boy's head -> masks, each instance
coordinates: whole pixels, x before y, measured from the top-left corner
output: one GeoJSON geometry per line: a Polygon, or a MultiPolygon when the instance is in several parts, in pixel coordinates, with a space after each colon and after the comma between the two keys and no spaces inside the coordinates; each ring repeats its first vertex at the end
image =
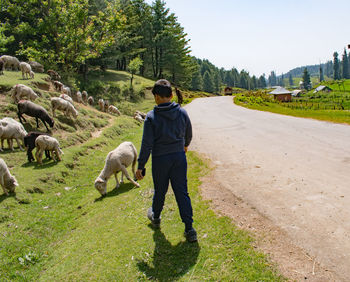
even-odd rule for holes
{"type": "Polygon", "coordinates": [[[153,95],[157,95],[161,97],[171,97],[172,93],[172,90],[170,82],[164,79],[160,79],[155,83],[153,87],[152,92],[153,95]]]}

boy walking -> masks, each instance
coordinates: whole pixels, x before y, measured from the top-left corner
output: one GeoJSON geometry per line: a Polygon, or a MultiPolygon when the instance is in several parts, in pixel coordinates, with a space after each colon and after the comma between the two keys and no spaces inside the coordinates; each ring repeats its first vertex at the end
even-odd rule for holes
{"type": "Polygon", "coordinates": [[[152,174],[154,186],[154,193],[152,205],[148,210],[147,216],[155,227],[159,227],[161,220],[160,216],[164,203],[170,180],[178,206],[181,218],[185,225],[185,236],[188,242],[197,242],[197,235],[195,230],[192,226],[193,220],[193,213],[190,199],[187,189],[187,162],[185,154],[192,138],[192,130],[191,123],[186,111],[177,103],[171,102],[173,95],[170,83],[166,79],[161,79],[156,82],[152,90],[156,104],[153,110],[148,113],[145,120],[142,142],[138,162],[138,169],[135,174],[138,180],[143,179],[142,171],[146,164],[151,153],[152,153],[152,174]]]}

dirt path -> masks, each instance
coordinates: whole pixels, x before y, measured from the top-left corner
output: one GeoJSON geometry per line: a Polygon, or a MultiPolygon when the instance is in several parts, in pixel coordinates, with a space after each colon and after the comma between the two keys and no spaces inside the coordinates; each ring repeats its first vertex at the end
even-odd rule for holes
{"type": "Polygon", "coordinates": [[[215,97],[195,100],[185,108],[189,113],[193,124],[194,138],[190,148],[209,157],[215,166],[212,175],[205,178],[202,189],[204,197],[212,199],[214,208],[233,219],[238,226],[253,231],[257,238],[257,247],[270,254],[272,260],[277,262],[282,273],[292,279],[318,281],[350,281],[350,155],[350,126],[291,117],[250,110],[236,106],[232,102],[232,97],[215,97]]]}

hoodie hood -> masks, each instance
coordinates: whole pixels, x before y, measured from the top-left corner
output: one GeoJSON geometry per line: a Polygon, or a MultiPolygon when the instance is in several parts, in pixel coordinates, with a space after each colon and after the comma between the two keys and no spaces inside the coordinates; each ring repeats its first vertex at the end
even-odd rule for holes
{"type": "Polygon", "coordinates": [[[173,102],[170,102],[166,103],[160,104],[154,107],[154,113],[161,116],[171,120],[174,120],[178,118],[180,114],[180,110],[181,108],[179,104],[173,102]]]}

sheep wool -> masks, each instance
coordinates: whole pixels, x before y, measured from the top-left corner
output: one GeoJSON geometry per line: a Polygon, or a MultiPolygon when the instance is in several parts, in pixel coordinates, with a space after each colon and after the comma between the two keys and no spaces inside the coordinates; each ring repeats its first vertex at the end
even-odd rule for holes
{"type": "Polygon", "coordinates": [[[7,195],[10,193],[8,192],[13,192],[15,191],[15,187],[18,186],[18,183],[15,177],[11,175],[11,174],[5,162],[1,157],[0,160],[0,183],[3,189],[5,195],[7,195]]]}

